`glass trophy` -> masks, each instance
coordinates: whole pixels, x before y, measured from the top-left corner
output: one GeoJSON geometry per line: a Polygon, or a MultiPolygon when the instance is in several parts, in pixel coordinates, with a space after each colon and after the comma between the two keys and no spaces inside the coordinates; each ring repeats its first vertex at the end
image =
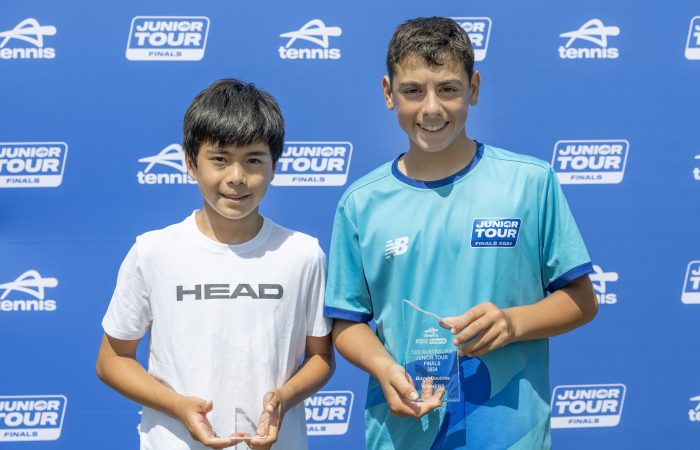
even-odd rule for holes
{"type": "Polygon", "coordinates": [[[213,378],[212,382],[214,407],[208,416],[216,437],[238,436],[251,438],[255,437],[264,410],[263,398],[266,393],[274,388],[270,373],[266,363],[258,359],[250,352],[232,345],[221,338],[214,336],[214,354],[219,356],[213,366],[213,378]]]}
{"type": "Polygon", "coordinates": [[[452,402],[460,401],[460,391],[459,360],[457,354],[457,348],[453,343],[454,337],[450,330],[440,326],[441,317],[434,313],[424,310],[411,301],[404,299],[402,305],[403,328],[408,330],[409,341],[405,344],[404,365],[406,373],[412,381],[419,395],[418,401],[422,401],[423,389],[423,382],[431,383],[435,392],[442,386],[445,390],[442,401],[452,402]]]}

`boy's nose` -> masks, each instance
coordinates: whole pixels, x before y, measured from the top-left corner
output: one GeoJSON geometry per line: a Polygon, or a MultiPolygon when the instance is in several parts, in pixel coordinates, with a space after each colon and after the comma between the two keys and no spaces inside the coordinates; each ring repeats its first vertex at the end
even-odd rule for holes
{"type": "Polygon", "coordinates": [[[424,116],[432,116],[440,114],[442,110],[437,94],[433,92],[428,92],[424,98],[423,107],[423,112],[422,110],[424,116]]]}
{"type": "Polygon", "coordinates": [[[245,171],[242,166],[242,165],[238,163],[233,163],[230,167],[226,175],[226,182],[230,184],[241,184],[245,182],[245,171]]]}

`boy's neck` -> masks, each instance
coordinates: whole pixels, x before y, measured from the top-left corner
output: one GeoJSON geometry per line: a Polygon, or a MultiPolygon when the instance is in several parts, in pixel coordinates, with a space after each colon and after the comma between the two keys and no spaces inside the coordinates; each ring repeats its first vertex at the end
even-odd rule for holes
{"type": "Polygon", "coordinates": [[[456,173],[468,165],[473,159],[476,152],[476,142],[469,138],[464,134],[453,142],[446,148],[438,152],[426,152],[417,147],[412,142],[409,149],[398,162],[398,168],[400,172],[412,179],[423,181],[434,181],[446,178],[456,173]]]}
{"type": "Polygon", "coordinates": [[[211,239],[224,244],[233,245],[242,244],[251,240],[258,234],[262,227],[264,220],[259,213],[257,208],[245,217],[240,219],[229,219],[222,216],[205,203],[203,208],[195,214],[195,220],[198,230],[211,239]]]}

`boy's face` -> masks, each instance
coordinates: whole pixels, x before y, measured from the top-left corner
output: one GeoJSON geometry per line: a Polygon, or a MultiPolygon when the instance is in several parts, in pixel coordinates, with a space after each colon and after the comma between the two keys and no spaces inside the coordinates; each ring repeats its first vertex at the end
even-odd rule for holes
{"type": "Polygon", "coordinates": [[[396,110],[399,125],[409,137],[411,144],[409,151],[421,150],[429,153],[439,152],[457,145],[464,145],[466,137],[465,126],[469,105],[477,105],[479,89],[479,74],[475,70],[470,81],[465,69],[454,57],[440,66],[432,67],[427,65],[422,58],[414,55],[409,55],[396,64],[392,81],[386,75],[382,82],[385,100],[388,108],[396,110]]]}
{"type": "Polygon", "coordinates": [[[227,219],[242,219],[257,211],[258,206],[262,200],[270,183],[274,176],[274,167],[269,147],[265,142],[258,142],[245,146],[238,147],[231,145],[222,147],[209,143],[205,143],[200,146],[196,168],[188,158],[188,172],[192,178],[196,180],[204,199],[205,208],[212,210],[227,219]]]}

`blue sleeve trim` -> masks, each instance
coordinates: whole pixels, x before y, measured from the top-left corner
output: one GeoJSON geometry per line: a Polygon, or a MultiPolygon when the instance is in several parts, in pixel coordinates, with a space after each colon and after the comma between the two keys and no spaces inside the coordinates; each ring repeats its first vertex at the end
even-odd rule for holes
{"type": "Polygon", "coordinates": [[[373,317],[373,315],[369,313],[364,313],[328,306],[324,306],[324,316],[330,318],[346,320],[355,322],[368,323],[373,317]]]}
{"type": "Polygon", "coordinates": [[[546,291],[553,292],[564,287],[574,280],[584,275],[594,272],[593,267],[591,262],[587,262],[573,268],[562,275],[547,286],[546,291]]]}

